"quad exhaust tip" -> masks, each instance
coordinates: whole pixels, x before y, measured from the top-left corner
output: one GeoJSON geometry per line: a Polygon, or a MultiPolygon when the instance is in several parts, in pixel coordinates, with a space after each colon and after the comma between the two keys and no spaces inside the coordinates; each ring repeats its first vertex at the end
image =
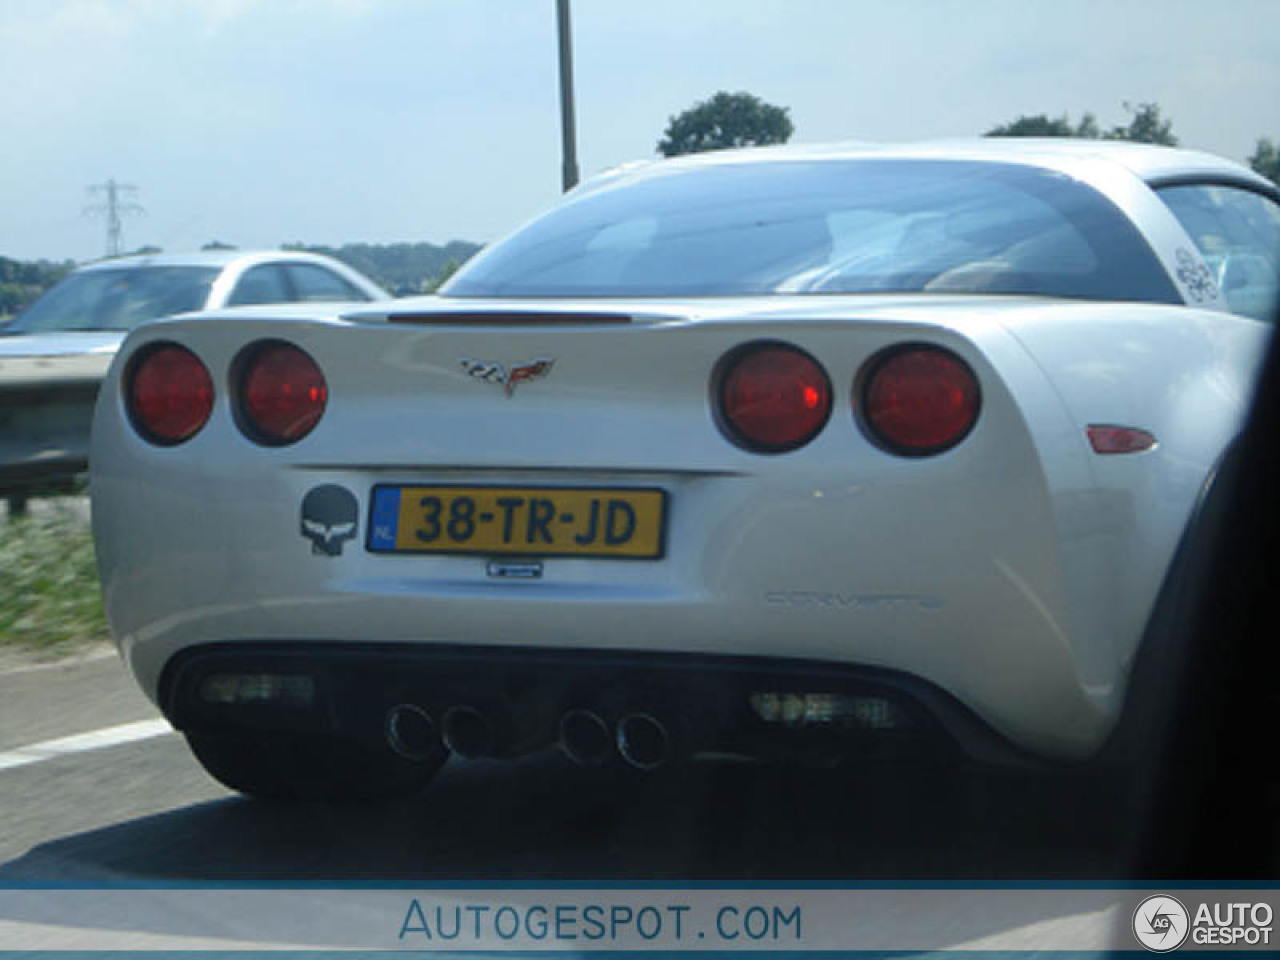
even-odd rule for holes
{"type": "Polygon", "coordinates": [[[449,708],[442,718],[442,735],[445,746],[452,752],[465,759],[475,759],[493,754],[496,743],[496,735],[493,725],[483,712],[473,706],[462,705],[449,708]]]}
{"type": "MultiPolygon", "coordinates": [[[[626,715],[618,723],[612,737],[608,724],[598,713],[587,709],[572,709],[562,716],[559,725],[559,746],[572,761],[581,765],[604,764],[611,756],[615,747],[628,764],[643,771],[655,770],[670,761],[672,745],[666,725],[652,714],[641,712],[626,715]]],[[[385,733],[388,744],[397,755],[412,761],[420,761],[432,755],[442,745],[465,760],[493,756],[497,745],[497,732],[489,717],[478,708],[468,705],[456,705],[445,711],[438,727],[428,712],[416,704],[402,703],[391,707],[386,714],[385,733]]]]}
{"type": "Polygon", "coordinates": [[[614,744],[607,724],[597,713],[584,709],[568,710],[562,717],[559,726],[559,744],[563,752],[574,762],[581,765],[598,765],[607,761],[612,753],[614,744]]]}
{"type": "Polygon", "coordinates": [[[647,713],[634,713],[623,717],[618,723],[616,737],[618,749],[624,759],[635,768],[646,771],[654,770],[666,763],[670,756],[671,742],[667,729],[658,719],[647,713]]]}
{"type": "Polygon", "coordinates": [[[408,760],[419,761],[431,755],[440,745],[435,723],[426,711],[414,704],[398,704],[389,709],[386,716],[385,731],[388,744],[395,753],[408,760]]]}

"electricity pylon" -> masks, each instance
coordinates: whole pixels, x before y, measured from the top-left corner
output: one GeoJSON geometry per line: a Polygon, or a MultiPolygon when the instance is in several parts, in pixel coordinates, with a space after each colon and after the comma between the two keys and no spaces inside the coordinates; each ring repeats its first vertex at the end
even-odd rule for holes
{"type": "Polygon", "coordinates": [[[131,184],[119,183],[113,179],[88,187],[90,194],[105,194],[105,202],[86,206],[83,215],[106,216],[107,257],[118,257],[122,252],[122,230],[121,217],[145,212],[141,206],[126,197],[137,192],[137,187],[131,184]]]}

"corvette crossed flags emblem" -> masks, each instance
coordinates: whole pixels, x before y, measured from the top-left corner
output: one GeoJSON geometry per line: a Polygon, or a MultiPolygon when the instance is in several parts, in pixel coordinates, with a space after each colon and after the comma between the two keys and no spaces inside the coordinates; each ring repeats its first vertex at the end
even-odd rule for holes
{"type": "Polygon", "coordinates": [[[513,364],[509,370],[500,364],[468,359],[461,359],[460,364],[470,377],[502,386],[507,397],[511,398],[516,387],[523,382],[529,382],[547,376],[555,362],[554,359],[541,359],[513,364]]]}

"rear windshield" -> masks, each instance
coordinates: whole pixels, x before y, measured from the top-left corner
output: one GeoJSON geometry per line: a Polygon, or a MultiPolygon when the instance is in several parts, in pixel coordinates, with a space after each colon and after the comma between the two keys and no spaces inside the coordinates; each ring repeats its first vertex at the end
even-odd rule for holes
{"type": "Polygon", "coordinates": [[[13,322],[8,332],[30,333],[83,330],[128,330],[144,321],[204,308],[213,282],[220,272],[217,267],[156,267],[97,269],[73,274],[54,286],[13,322]]]}
{"type": "Polygon", "coordinates": [[[1143,238],[1118,209],[1093,189],[1058,173],[1020,165],[928,160],[787,162],[670,169],[582,195],[529,225],[466,266],[442,292],[455,297],[625,297],[880,292],[1008,293],[1178,303],[1183,301],[1143,238]]]}

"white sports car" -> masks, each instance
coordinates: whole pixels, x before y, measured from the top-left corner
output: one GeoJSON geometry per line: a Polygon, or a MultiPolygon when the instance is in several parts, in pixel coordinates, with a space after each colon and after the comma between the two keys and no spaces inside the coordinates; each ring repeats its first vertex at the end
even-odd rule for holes
{"type": "Polygon", "coordinates": [[[438,296],[336,312],[319,304],[197,315],[146,326],[125,341],[97,404],[91,461],[94,528],[109,621],[130,669],[216,778],[249,794],[379,793],[423,783],[449,755],[516,757],[557,744],[578,763],[624,762],[642,770],[705,753],[825,759],[917,741],[952,744],[969,757],[1074,761],[1096,754],[1118,727],[1137,660],[1161,656],[1159,635],[1145,636],[1168,572],[1247,410],[1280,280],[1280,194],[1242,166],[1203,154],[1120,143],[991,140],[898,147],[769,148],[708,154],[620,169],[597,178],[466,266],[438,296]]]}

